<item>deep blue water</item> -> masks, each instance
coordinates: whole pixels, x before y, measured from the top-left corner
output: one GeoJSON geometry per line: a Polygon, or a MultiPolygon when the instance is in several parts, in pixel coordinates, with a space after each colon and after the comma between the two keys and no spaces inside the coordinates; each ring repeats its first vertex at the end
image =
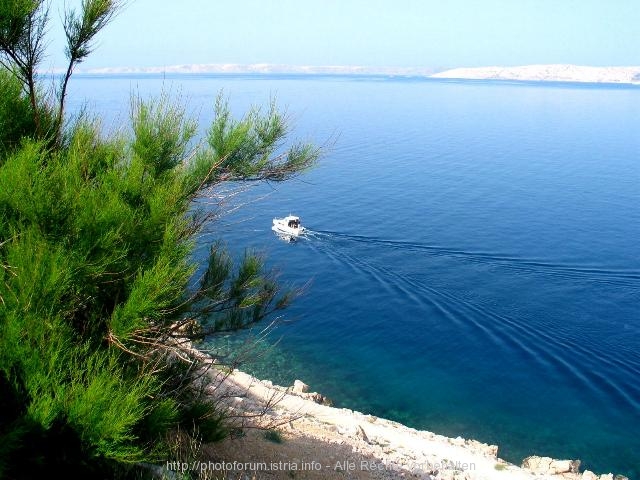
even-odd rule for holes
{"type": "MultiPolygon", "coordinates": [[[[499,455],[517,464],[529,454],[582,459],[585,468],[640,477],[640,88],[627,87],[435,81],[385,78],[230,76],[75,78],[71,93],[75,109],[86,96],[89,108],[106,115],[108,128],[125,124],[131,88],[145,94],[168,87],[180,93],[206,126],[217,91],[224,88],[234,110],[241,113],[251,104],[266,104],[273,95],[291,112],[295,136],[328,144],[326,155],[314,170],[288,183],[262,185],[229,200],[228,207],[248,202],[215,225],[214,235],[202,235],[196,258],[201,258],[211,240],[222,236],[236,255],[251,247],[267,254],[269,265],[278,267],[282,283],[310,286],[286,313],[286,319],[265,342],[273,345],[268,354],[247,369],[285,384],[300,378],[341,405],[447,435],[468,437],[499,445],[499,455]],[[312,234],[293,243],[283,242],[270,230],[271,218],[295,212],[312,234]]],[[[234,345],[241,337],[226,339],[234,345]]]]}

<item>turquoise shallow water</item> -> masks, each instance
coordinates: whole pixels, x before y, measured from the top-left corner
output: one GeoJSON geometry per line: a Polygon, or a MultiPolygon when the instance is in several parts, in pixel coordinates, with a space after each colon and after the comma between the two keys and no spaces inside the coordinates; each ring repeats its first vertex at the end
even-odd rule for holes
{"type": "Polygon", "coordinates": [[[341,405],[449,435],[460,435],[499,445],[501,457],[517,463],[529,454],[582,458],[585,468],[640,477],[640,243],[640,89],[628,87],[431,81],[411,79],[335,77],[178,76],[166,77],[76,78],[71,95],[92,98],[88,106],[107,115],[106,128],[126,123],[129,93],[133,87],[145,94],[168,86],[181,94],[205,124],[218,89],[224,88],[238,113],[252,103],[265,104],[273,94],[290,109],[296,134],[330,145],[318,168],[288,183],[257,186],[230,202],[250,202],[218,223],[212,235],[202,236],[196,258],[201,258],[212,238],[221,235],[238,255],[249,246],[265,252],[285,283],[310,286],[287,312],[287,320],[265,342],[274,346],[251,369],[256,373],[287,384],[299,377],[341,405]],[[312,234],[296,242],[281,242],[270,229],[272,217],[298,213],[312,234]]]}

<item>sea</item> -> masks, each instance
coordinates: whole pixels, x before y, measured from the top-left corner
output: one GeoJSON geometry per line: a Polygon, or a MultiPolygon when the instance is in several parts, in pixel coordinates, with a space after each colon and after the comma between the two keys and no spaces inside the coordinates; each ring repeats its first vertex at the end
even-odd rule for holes
{"type": "Polygon", "coordinates": [[[286,386],[300,378],[335,404],[448,436],[470,438],[499,446],[499,456],[518,465],[529,454],[582,460],[582,469],[640,477],[640,86],[557,83],[439,80],[414,77],[287,75],[80,75],[73,78],[69,93],[69,111],[87,110],[101,116],[105,131],[128,130],[131,97],[171,96],[199,121],[201,140],[212,119],[214,101],[221,92],[238,118],[254,106],[265,108],[274,100],[287,115],[291,126],[290,141],[310,141],[323,148],[318,166],[286,182],[221,185],[215,196],[201,200],[197,207],[214,209],[218,216],[198,238],[193,262],[203,263],[212,244],[221,239],[235,259],[250,251],[262,255],[283,286],[300,291],[292,306],[251,330],[210,340],[210,345],[231,356],[243,352],[245,370],[286,386]],[[308,231],[294,242],[279,238],[271,229],[273,218],[297,214],[308,231]]]}

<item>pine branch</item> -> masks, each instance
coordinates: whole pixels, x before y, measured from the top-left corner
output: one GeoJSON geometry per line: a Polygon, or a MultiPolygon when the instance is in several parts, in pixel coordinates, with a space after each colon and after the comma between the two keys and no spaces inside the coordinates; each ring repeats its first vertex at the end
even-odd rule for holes
{"type": "Polygon", "coordinates": [[[79,15],[73,10],[68,10],[65,15],[63,25],[67,42],[66,51],[68,64],[58,96],[58,112],[55,125],[56,129],[56,143],[59,144],[60,140],[68,83],[77,64],[81,63],[95,48],[94,37],[112,20],[123,3],[117,0],[82,0],[81,11],[79,15]]]}

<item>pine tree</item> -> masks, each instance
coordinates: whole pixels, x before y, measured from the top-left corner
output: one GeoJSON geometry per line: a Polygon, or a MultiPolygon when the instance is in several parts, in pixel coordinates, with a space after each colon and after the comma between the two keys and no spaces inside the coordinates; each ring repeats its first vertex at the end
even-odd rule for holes
{"type": "Polygon", "coordinates": [[[190,261],[195,235],[213,218],[190,210],[194,200],[226,181],[284,181],[313,165],[321,152],[317,147],[302,142],[285,147],[290,125],[273,103],[265,111],[255,108],[240,120],[232,118],[226,100],[220,95],[215,105],[215,117],[202,147],[191,149],[197,124],[186,115],[184,108],[164,96],[149,102],[137,98],[133,100],[131,134],[102,135],[99,120],[82,117],[65,127],[64,112],[67,85],[75,66],[91,52],[93,38],[117,14],[118,2],[111,0],[83,0],[80,12],[66,12],[65,21],[69,67],[56,91],[47,95],[40,89],[36,71],[41,58],[48,16],[47,4],[41,0],[4,0],[0,5],[0,268],[0,478],[34,478],[59,472],[103,477],[131,473],[129,466],[166,458],[168,432],[179,431],[206,441],[221,439],[227,432],[224,409],[217,403],[203,369],[212,368],[210,360],[191,348],[190,341],[213,333],[246,328],[288,305],[291,293],[282,291],[259,257],[248,254],[236,268],[217,242],[212,245],[204,276],[195,290],[187,288],[196,268],[190,261]]]}

